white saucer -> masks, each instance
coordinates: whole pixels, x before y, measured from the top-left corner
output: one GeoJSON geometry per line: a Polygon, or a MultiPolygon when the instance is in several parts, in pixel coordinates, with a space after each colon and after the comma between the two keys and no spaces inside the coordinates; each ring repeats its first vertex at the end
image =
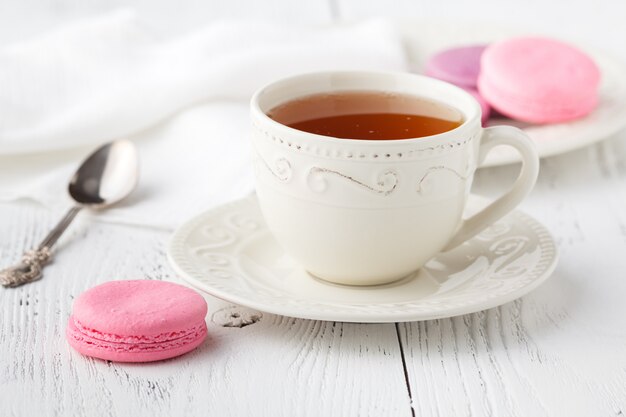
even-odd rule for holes
{"type": "MultiPolygon", "coordinates": [[[[539,125],[533,125],[516,122],[509,119],[491,119],[488,125],[508,124],[517,126],[524,130],[534,141],[541,158],[560,154],[584,147],[610,137],[626,127],[626,76],[626,65],[596,49],[578,46],[593,57],[601,72],[602,78],[599,93],[599,103],[592,113],[585,117],[566,123],[539,125]]],[[[421,73],[428,58],[437,52],[449,47],[473,44],[488,43],[511,36],[528,35],[528,30],[512,28],[495,24],[463,24],[459,22],[433,21],[398,21],[396,26],[402,34],[411,69],[417,73],[421,73]]],[[[509,147],[496,147],[487,157],[482,166],[495,166],[519,161],[519,155],[509,147]]]]}
{"type": "MultiPolygon", "coordinates": [[[[383,322],[416,321],[454,316],[491,308],[513,300],[531,291],[549,277],[557,262],[555,243],[545,227],[526,214],[516,211],[475,238],[452,251],[438,255],[418,272],[400,281],[383,286],[355,287],[336,285],[312,277],[298,266],[277,244],[266,227],[254,195],[208,211],[191,220],[175,232],[168,251],[170,261],[176,271],[193,286],[219,298],[265,312],[307,319],[354,322],[383,322]]],[[[470,200],[470,212],[479,209],[483,200],[473,196],[470,200]]]]}

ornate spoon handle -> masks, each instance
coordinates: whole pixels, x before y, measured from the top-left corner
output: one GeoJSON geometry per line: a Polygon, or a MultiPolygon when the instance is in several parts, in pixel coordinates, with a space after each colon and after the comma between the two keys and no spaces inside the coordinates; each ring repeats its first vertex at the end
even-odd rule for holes
{"type": "Polygon", "coordinates": [[[66,214],[50,233],[44,239],[36,249],[30,250],[24,253],[20,263],[16,265],[0,271],[0,284],[5,287],[17,287],[37,280],[41,278],[43,274],[43,268],[45,264],[49,263],[52,258],[51,250],[53,246],[71,223],[77,214],[82,208],[81,206],[73,206],[66,214]]]}

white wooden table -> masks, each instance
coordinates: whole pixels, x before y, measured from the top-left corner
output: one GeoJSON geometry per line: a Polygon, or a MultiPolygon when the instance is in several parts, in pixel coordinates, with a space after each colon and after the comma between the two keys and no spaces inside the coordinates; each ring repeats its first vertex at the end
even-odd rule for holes
{"type": "MultiPolygon", "coordinates": [[[[544,160],[538,185],[522,208],[543,222],[556,235],[562,258],[553,277],[529,295],[501,307],[457,318],[405,324],[352,324],[310,321],[251,312],[215,299],[209,299],[209,342],[190,355],[156,364],[125,365],[87,359],[70,350],[63,335],[73,299],[85,289],[110,278],[140,278],[177,280],[164,257],[169,233],[140,228],[82,221],[65,240],[43,281],[16,289],[0,289],[0,416],[281,416],[311,415],[362,416],[623,416],[626,412],[626,148],[626,132],[589,148],[544,160]]],[[[132,0],[131,4],[147,17],[177,33],[221,17],[259,17],[299,23],[329,23],[342,19],[352,20],[379,14],[397,17],[503,20],[523,27],[596,44],[626,61],[626,6],[613,0],[540,2],[536,1],[503,2],[492,0],[462,4],[426,1],[368,2],[356,0],[305,1],[152,1],[132,0]]],[[[75,18],[95,14],[127,3],[115,1],[28,0],[10,3],[4,0],[0,1],[0,44],[13,42],[75,18]]],[[[0,204],[0,267],[13,262],[24,248],[34,246],[60,214],[28,203],[0,204]]],[[[515,174],[516,166],[480,170],[474,191],[494,197],[515,174]]]]}

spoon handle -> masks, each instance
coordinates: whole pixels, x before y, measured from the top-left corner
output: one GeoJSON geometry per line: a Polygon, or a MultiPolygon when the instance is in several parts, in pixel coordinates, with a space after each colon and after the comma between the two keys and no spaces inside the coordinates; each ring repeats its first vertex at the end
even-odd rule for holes
{"type": "Polygon", "coordinates": [[[23,255],[20,263],[16,265],[0,271],[0,284],[5,287],[17,287],[37,280],[42,277],[44,265],[48,263],[52,258],[51,250],[54,245],[73,220],[82,207],[77,205],[71,208],[54,228],[44,239],[36,249],[27,251],[23,255]]]}
{"type": "Polygon", "coordinates": [[[40,244],[38,247],[38,250],[45,248],[51,249],[52,247],[71,223],[75,217],[82,208],[82,206],[76,205],[71,208],[59,222],[49,233],[40,244]]]}

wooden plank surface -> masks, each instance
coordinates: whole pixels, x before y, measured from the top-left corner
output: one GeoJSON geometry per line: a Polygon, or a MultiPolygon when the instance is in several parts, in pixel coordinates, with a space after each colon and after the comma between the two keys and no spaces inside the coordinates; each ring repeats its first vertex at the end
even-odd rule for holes
{"type": "MultiPolygon", "coordinates": [[[[300,320],[267,314],[263,315],[210,298],[209,340],[197,350],[183,357],[155,364],[118,364],[86,358],[70,349],[64,338],[64,330],[71,311],[71,303],[80,293],[96,284],[115,279],[153,279],[176,280],[167,263],[165,249],[169,233],[87,221],[83,219],[61,245],[43,280],[21,288],[0,290],[0,415],[4,417],[21,416],[155,416],[191,415],[206,416],[278,415],[407,416],[410,410],[396,330],[393,324],[381,325],[353,324],[300,320]]],[[[58,214],[24,204],[0,205],[0,256],[3,266],[18,257],[21,248],[33,246],[50,226],[58,214]]]]}
{"type": "MultiPolygon", "coordinates": [[[[517,301],[484,312],[455,318],[399,325],[407,366],[411,393],[416,415],[573,416],[620,416],[626,411],[626,307],[623,299],[626,289],[626,257],[626,152],[626,131],[613,138],[590,148],[543,160],[541,178],[530,198],[522,204],[523,209],[542,221],[556,237],[560,253],[560,261],[553,276],[541,287],[517,301]]],[[[474,189],[482,194],[494,196],[505,186],[505,178],[513,178],[517,167],[508,166],[479,171],[474,189]]]]}

